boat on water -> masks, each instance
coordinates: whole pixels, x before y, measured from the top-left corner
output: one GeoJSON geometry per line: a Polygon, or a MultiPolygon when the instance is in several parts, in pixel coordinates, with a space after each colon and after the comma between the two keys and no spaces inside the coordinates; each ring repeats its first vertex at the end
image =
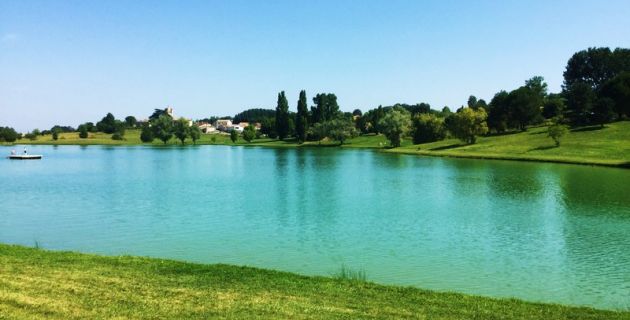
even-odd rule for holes
{"type": "Polygon", "coordinates": [[[8,159],[17,160],[31,160],[42,159],[42,155],[35,155],[27,154],[25,155],[11,155],[7,157],[8,159]]]}
{"type": "Polygon", "coordinates": [[[6,158],[13,160],[33,160],[42,159],[42,155],[40,155],[28,154],[26,149],[25,148],[23,154],[17,154],[14,149],[9,156],[6,158]]]}

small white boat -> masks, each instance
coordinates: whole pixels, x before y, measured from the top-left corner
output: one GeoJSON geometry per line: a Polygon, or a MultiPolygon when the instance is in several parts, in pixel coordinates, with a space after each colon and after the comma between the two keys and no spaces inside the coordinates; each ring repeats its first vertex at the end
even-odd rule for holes
{"type": "Polygon", "coordinates": [[[42,159],[42,155],[21,154],[20,155],[15,154],[17,155],[11,155],[7,157],[8,159],[17,160],[31,160],[42,159]]]}

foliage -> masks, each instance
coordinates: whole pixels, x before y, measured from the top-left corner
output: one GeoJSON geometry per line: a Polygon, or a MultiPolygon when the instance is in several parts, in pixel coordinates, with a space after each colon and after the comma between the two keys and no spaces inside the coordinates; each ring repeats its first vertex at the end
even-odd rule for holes
{"type": "Polygon", "coordinates": [[[299,99],[297,103],[297,110],[296,121],[295,126],[296,136],[299,142],[304,142],[306,139],[306,134],[309,126],[308,121],[309,114],[308,113],[307,99],[305,90],[301,90],[299,95],[299,99]]]}
{"type": "Polygon", "coordinates": [[[559,95],[554,94],[550,94],[545,101],[543,105],[542,116],[546,119],[550,119],[560,117],[563,115],[565,108],[565,103],[564,99],[559,95]]]}
{"type": "Polygon", "coordinates": [[[128,128],[134,128],[136,126],[137,122],[136,118],[133,116],[127,116],[125,119],[125,123],[128,128]]]}
{"type": "Polygon", "coordinates": [[[427,114],[419,114],[413,117],[412,124],[412,133],[413,143],[416,144],[435,141],[442,140],[446,138],[446,131],[443,118],[439,118],[433,114],[425,113],[427,114]]]}
{"type": "Polygon", "coordinates": [[[390,142],[392,147],[399,147],[402,141],[402,137],[407,134],[410,130],[411,126],[411,121],[409,112],[403,109],[393,109],[386,114],[379,122],[379,127],[380,129],[390,142]]]}
{"type": "Polygon", "coordinates": [[[166,111],[166,109],[159,109],[155,108],[153,113],[149,116],[149,121],[153,121],[158,120],[162,115],[170,117],[166,111]]]}
{"type": "Polygon", "coordinates": [[[82,124],[78,126],[79,136],[82,139],[88,138],[88,127],[86,124],[82,124]]]}
{"type": "Polygon", "coordinates": [[[9,127],[0,127],[0,142],[6,142],[11,143],[15,142],[18,138],[18,134],[13,128],[9,127]]]}
{"type": "Polygon", "coordinates": [[[590,85],[584,82],[574,82],[565,92],[567,103],[567,115],[571,122],[576,125],[584,125],[590,122],[591,115],[596,96],[594,91],[590,85]]]}
{"type": "Polygon", "coordinates": [[[180,140],[182,145],[184,144],[186,139],[189,135],[189,121],[183,118],[179,118],[178,120],[174,121],[173,126],[173,134],[176,138],[180,140]]]}
{"type": "Polygon", "coordinates": [[[155,139],[154,128],[153,128],[148,124],[150,123],[144,123],[141,130],[140,138],[143,143],[151,143],[155,139]]]}
{"type": "Polygon", "coordinates": [[[52,130],[51,131],[52,139],[56,141],[57,140],[59,139],[59,130],[54,129],[52,130]]]}
{"type": "Polygon", "coordinates": [[[29,133],[28,133],[23,136],[31,141],[33,141],[37,140],[40,133],[38,129],[34,129],[29,133]]]}
{"type": "Polygon", "coordinates": [[[103,117],[101,121],[99,121],[96,125],[97,130],[104,133],[111,134],[115,132],[116,130],[116,120],[113,114],[109,113],[104,117],[103,117]]]}
{"type": "Polygon", "coordinates": [[[173,137],[173,121],[171,117],[167,115],[160,115],[157,119],[153,120],[151,124],[154,131],[154,136],[160,140],[165,144],[173,137]]]}
{"type": "Polygon", "coordinates": [[[349,119],[343,118],[337,118],[331,120],[316,124],[313,132],[318,141],[324,138],[328,138],[334,141],[338,141],[342,145],[347,139],[358,136],[358,132],[355,127],[353,122],[349,119]]]}
{"type": "MultiPolygon", "coordinates": [[[[254,108],[252,109],[245,110],[237,114],[233,118],[233,123],[248,122],[252,123],[257,122],[263,122],[263,120],[273,118],[275,117],[275,110],[271,109],[254,108]]],[[[210,121],[210,123],[214,123],[216,121],[210,121]]]]}
{"type": "Polygon", "coordinates": [[[278,136],[277,135],[275,127],[275,119],[273,118],[264,119],[261,123],[261,126],[260,133],[266,135],[270,138],[274,139],[278,136]]]}
{"type": "Polygon", "coordinates": [[[57,131],[58,135],[60,133],[63,133],[74,132],[75,130],[76,129],[70,126],[65,126],[55,125],[49,130],[45,130],[41,132],[42,135],[47,134],[51,134],[55,131],[57,131]]]}
{"type": "Polygon", "coordinates": [[[500,133],[504,132],[508,129],[509,115],[509,93],[505,91],[501,91],[496,93],[490,103],[487,121],[488,127],[493,130],[500,133]]]}
{"type": "Polygon", "coordinates": [[[236,143],[238,139],[238,132],[235,130],[231,130],[230,133],[230,138],[233,143],[236,143]]]}
{"type": "Polygon", "coordinates": [[[381,106],[370,110],[363,114],[357,121],[356,126],[362,133],[380,133],[380,129],[378,125],[380,121],[385,115],[385,109],[381,106]]]}
{"type": "Polygon", "coordinates": [[[188,133],[190,137],[193,142],[195,145],[200,138],[201,136],[201,130],[198,125],[193,125],[189,127],[188,128],[188,133]]]}
{"type": "Polygon", "coordinates": [[[276,132],[278,135],[278,139],[282,140],[289,136],[290,131],[289,116],[288,107],[288,103],[284,90],[278,94],[277,105],[275,112],[275,124],[276,132]]]}
{"type": "Polygon", "coordinates": [[[256,136],[256,130],[254,125],[253,127],[251,124],[244,128],[243,134],[242,132],[243,139],[247,141],[247,142],[251,142],[256,136]]]}
{"type": "Polygon", "coordinates": [[[450,116],[451,120],[447,122],[448,129],[453,136],[468,144],[474,144],[476,141],[476,136],[484,134],[488,132],[488,127],[486,122],[487,116],[486,111],[482,108],[475,110],[471,108],[464,108],[459,112],[455,113],[450,116]]]}
{"type": "Polygon", "coordinates": [[[623,72],[603,84],[600,89],[600,98],[608,98],[612,100],[614,104],[614,110],[620,117],[623,115],[630,117],[630,71],[627,72],[623,72]]]}
{"type": "Polygon", "coordinates": [[[603,129],[605,123],[609,122],[615,117],[614,108],[615,102],[610,98],[605,97],[597,100],[595,104],[594,103],[592,118],[593,122],[600,125],[603,129]]]}
{"type": "Polygon", "coordinates": [[[315,106],[311,108],[311,114],[312,118],[310,122],[315,123],[324,122],[339,117],[339,106],[337,102],[337,95],[330,93],[320,93],[313,97],[313,102],[315,106]]]}
{"type": "Polygon", "coordinates": [[[568,128],[564,125],[557,123],[548,127],[548,137],[549,137],[554,141],[556,146],[560,146],[560,139],[568,133],[568,128]]]}
{"type": "Polygon", "coordinates": [[[509,129],[513,128],[525,131],[529,125],[542,121],[541,108],[545,101],[547,94],[547,85],[542,77],[537,76],[525,81],[525,85],[510,92],[502,91],[498,92],[493,98],[488,106],[483,109],[488,109],[488,128],[498,132],[504,132],[509,129]]]}
{"type": "Polygon", "coordinates": [[[117,131],[112,134],[112,139],[115,140],[124,140],[124,130],[123,132],[117,131]]]}
{"type": "Polygon", "coordinates": [[[572,56],[567,63],[566,69],[563,74],[564,78],[564,83],[563,87],[567,90],[576,83],[584,83],[596,90],[604,83],[625,71],[630,71],[630,49],[624,49],[618,48],[612,51],[608,48],[597,48],[593,47],[586,50],[579,51],[572,56]]]}

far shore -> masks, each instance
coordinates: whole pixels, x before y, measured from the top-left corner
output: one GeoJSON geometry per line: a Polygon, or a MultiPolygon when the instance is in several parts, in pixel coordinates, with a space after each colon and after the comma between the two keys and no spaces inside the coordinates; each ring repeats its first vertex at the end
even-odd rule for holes
{"type": "MultiPolygon", "coordinates": [[[[350,139],[341,144],[335,141],[308,142],[300,144],[291,139],[283,141],[266,138],[255,139],[251,142],[246,142],[241,138],[235,144],[230,140],[229,135],[219,134],[204,134],[195,144],[200,145],[250,146],[283,148],[328,147],[355,148],[370,149],[382,152],[413,155],[493,160],[525,161],[630,168],[630,120],[608,124],[604,128],[594,127],[582,128],[571,132],[565,137],[559,147],[554,146],[552,141],[546,135],[546,127],[534,127],[526,131],[494,136],[480,137],[476,144],[466,145],[455,139],[449,139],[441,141],[414,145],[408,139],[404,140],[402,146],[397,148],[389,148],[387,140],[383,135],[364,135],[350,139]]],[[[92,145],[125,146],[141,145],[148,146],[181,146],[180,142],[173,139],[166,144],[158,141],[151,143],[141,143],[138,130],[128,130],[124,140],[112,140],[110,135],[102,133],[91,133],[87,139],[80,139],[77,133],[62,133],[57,141],[49,135],[40,136],[37,140],[23,139],[16,141],[15,145],[92,145]]],[[[190,145],[193,143],[189,140],[185,144],[190,145]]]]}

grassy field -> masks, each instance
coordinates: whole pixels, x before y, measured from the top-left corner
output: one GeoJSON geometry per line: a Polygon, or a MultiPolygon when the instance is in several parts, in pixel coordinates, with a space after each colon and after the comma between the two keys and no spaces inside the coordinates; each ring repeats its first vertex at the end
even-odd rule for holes
{"type": "Polygon", "coordinates": [[[384,286],[366,282],[320,277],[310,277],[275,271],[226,265],[201,265],[167,260],[133,257],[106,257],[66,252],[53,252],[30,248],[0,244],[0,318],[21,319],[177,318],[196,319],[218,318],[321,319],[337,318],[492,319],[630,319],[630,313],[606,311],[557,305],[530,303],[512,299],[503,300],[450,293],[441,293],[411,288],[384,286]]]}
{"type": "MultiPolygon", "coordinates": [[[[570,131],[563,139],[560,147],[555,147],[554,143],[546,134],[547,127],[534,127],[525,132],[521,132],[484,137],[480,137],[475,145],[466,145],[455,139],[449,139],[438,142],[414,145],[407,138],[403,142],[402,147],[389,149],[387,140],[381,135],[367,135],[348,140],[342,147],[347,148],[368,148],[381,150],[386,152],[412,154],[430,156],[443,156],[475,158],[556,162],[630,167],[630,121],[607,124],[605,128],[593,127],[581,128],[570,131]]],[[[100,133],[91,133],[88,139],[80,139],[77,133],[62,133],[56,142],[49,136],[41,136],[35,141],[23,139],[16,143],[23,144],[92,145],[141,145],[139,130],[129,130],[122,141],[111,140],[111,135],[100,133]]],[[[240,138],[236,144],[231,142],[227,134],[208,134],[201,137],[197,144],[236,145],[279,147],[307,147],[336,146],[337,142],[310,142],[300,145],[293,140],[281,141],[270,139],[257,139],[249,143],[240,138]]],[[[176,145],[180,142],[173,139],[166,145],[176,145]]],[[[155,140],[151,145],[162,146],[163,142],[155,140]]],[[[191,144],[190,139],[186,144],[191,144]]]]}
{"type": "Polygon", "coordinates": [[[540,127],[530,128],[528,131],[495,136],[479,137],[477,143],[473,145],[465,145],[458,140],[452,139],[431,143],[416,145],[408,145],[388,150],[390,152],[425,155],[493,159],[520,160],[605,165],[630,167],[630,121],[607,124],[603,129],[598,126],[575,129],[562,138],[560,147],[556,147],[554,143],[547,135],[547,127],[540,127]]]}

